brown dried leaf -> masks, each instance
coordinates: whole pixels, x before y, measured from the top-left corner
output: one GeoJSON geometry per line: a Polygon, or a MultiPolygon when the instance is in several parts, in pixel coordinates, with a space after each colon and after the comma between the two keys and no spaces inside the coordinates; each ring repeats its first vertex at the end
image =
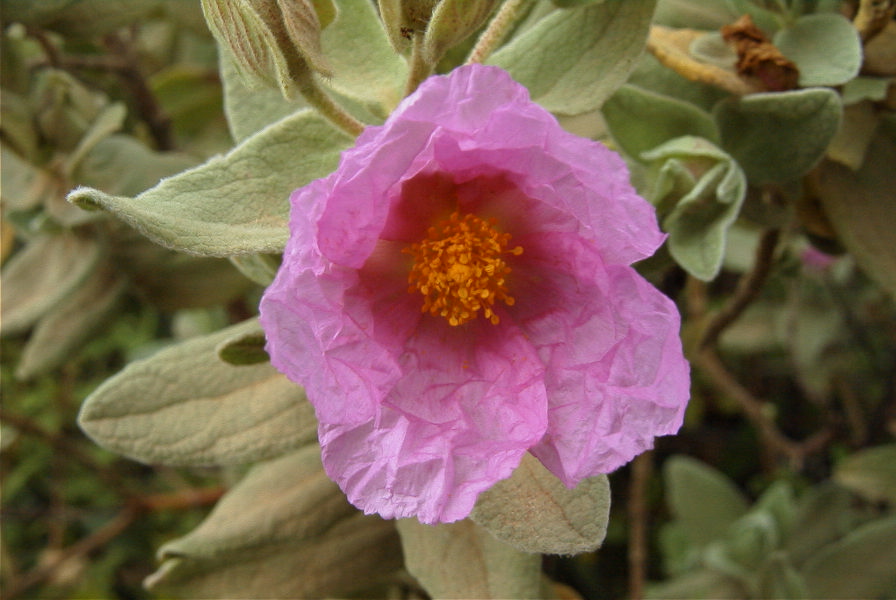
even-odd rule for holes
{"type": "Polygon", "coordinates": [[[767,91],[782,91],[794,89],[798,86],[799,71],[795,64],[784,56],[754,23],[749,15],[744,15],[735,22],[721,28],[722,37],[732,45],[738,56],[737,71],[741,76],[758,79],[767,91]]]}

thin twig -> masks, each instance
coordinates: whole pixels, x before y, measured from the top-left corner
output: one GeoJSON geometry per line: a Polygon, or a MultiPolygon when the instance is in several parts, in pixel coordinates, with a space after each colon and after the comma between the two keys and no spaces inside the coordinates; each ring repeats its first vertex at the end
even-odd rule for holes
{"type": "Polygon", "coordinates": [[[95,473],[99,479],[112,489],[126,490],[125,480],[113,469],[108,468],[100,464],[81,449],[78,445],[63,435],[57,435],[48,431],[26,417],[0,409],[0,422],[4,422],[23,433],[37,437],[44,441],[50,446],[56,450],[58,455],[68,457],[80,463],[86,468],[95,473]]]}
{"type": "Polygon", "coordinates": [[[826,426],[802,442],[795,442],[781,432],[768,409],[770,405],[755,396],[735,378],[725,366],[714,349],[704,349],[697,354],[695,364],[708,379],[709,383],[720,393],[734,400],[748,419],[752,422],[773,455],[785,457],[793,469],[797,470],[801,469],[806,457],[819,451],[825,447],[832,437],[832,431],[826,426]]]}
{"type": "Polygon", "coordinates": [[[528,4],[529,0],[506,0],[480,36],[465,63],[482,63],[497,47],[524,12],[523,8],[528,4]]]}
{"type": "Polygon", "coordinates": [[[91,534],[54,555],[52,559],[42,564],[24,575],[5,590],[4,597],[8,600],[15,598],[52,577],[56,570],[67,561],[79,556],[84,556],[108,543],[122,532],[135,521],[139,513],[134,507],[125,507],[113,519],[91,534]]]}
{"type": "Polygon", "coordinates": [[[170,117],[165,113],[142,73],[136,53],[131,43],[117,34],[111,34],[105,38],[106,47],[123,61],[123,66],[115,71],[134,99],[138,113],[149,129],[158,150],[167,151],[175,148],[172,134],[170,117]]]}
{"type": "Polygon", "coordinates": [[[647,451],[635,458],[632,463],[628,502],[629,526],[629,542],[628,553],[629,575],[629,591],[631,600],[643,600],[647,575],[646,569],[648,554],[647,548],[648,526],[647,490],[653,468],[653,462],[652,451],[647,451]]]}
{"type": "Polygon", "coordinates": [[[859,4],[859,8],[853,22],[854,26],[858,32],[862,41],[866,43],[873,38],[884,29],[891,20],[896,12],[896,0],[860,0],[859,4]]]}
{"type": "Polygon", "coordinates": [[[699,343],[699,348],[703,349],[716,345],[720,336],[727,327],[732,324],[757,297],[771,270],[775,251],[780,235],[779,229],[768,229],[761,236],[756,251],[755,259],[752,269],[739,280],[736,290],[730,299],[708,324],[699,343]]]}
{"type": "Polygon", "coordinates": [[[224,492],[224,488],[218,487],[180,490],[175,492],[147,496],[143,493],[130,489],[128,482],[114,470],[97,463],[77,445],[64,436],[51,433],[25,417],[0,409],[0,420],[23,433],[38,437],[57,450],[56,455],[73,459],[96,474],[109,488],[117,491],[123,495],[127,502],[143,511],[152,512],[162,510],[172,510],[210,505],[217,501],[224,492]]]}
{"type": "Polygon", "coordinates": [[[48,63],[53,67],[60,68],[62,61],[62,57],[55,45],[45,31],[39,28],[29,27],[26,33],[35,40],[40,46],[47,58],[48,63]]]}

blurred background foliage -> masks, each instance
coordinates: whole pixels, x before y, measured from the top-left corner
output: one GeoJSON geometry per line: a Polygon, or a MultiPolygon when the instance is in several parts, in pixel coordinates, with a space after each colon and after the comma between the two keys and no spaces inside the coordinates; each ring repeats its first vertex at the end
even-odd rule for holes
{"type": "MultiPolygon", "coordinates": [[[[860,78],[847,63],[825,69],[811,53],[801,55],[803,84],[837,90],[848,134],[796,158],[810,165],[827,154],[796,191],[791,183],[796,167],[773,149],[797,142],[810,120],[784,124],[769,106],[716,105],[724,90],[685,82],[647,54],[628,83],[607,102],[602,113],[609,132],[673,231],[667,253],[642,266],[683,307],[685,340],[694,365],[694,385],[685,428],[611,477],[614,503],[606,541],[600,551],[575,557],[544,557],[544,571],[568,597],[743,598],[893,597],[896,529],[896,323],[893,248],[878,251],[879,235],[893,239],[892,148],[880,140],[893,138],[893,32],[892,12],[882,34],[890,46],[865,55],[860,78]],[[862,174],[877,203],[863,215],[841,205],[856,189],[842,165],[862,174]],[[707,207],[697,189],[714,189],[711,223],[699,222],[700,243],[688,238],[691,206],[707,207]],[[772,127],[758,140],[736,136],[744,121],[772,127]],[[647,129],[631,116],[652,113],[647,129]],[[775,160],[756,158],[768,149],[775,160]]],[[[260,290],[225,259],[188,256],[163,249],[104,212],[86,212],[64,201],[68,190],[80,185],[127,197],[233,146],[224,115],[216,47],[196,2],[176,0],[2,0],[2,334],[2,585],[5,598],[147,598],[141,582],[156,569],[154,549],[194,528],[239,474],[222,469],[178,469],[137,464],[96,447],[74,425],[81,400],[133,359],[253,316],[260,290]]],[[[839,10],[855,20],[860,3],[663,0],[654,18],[658,26],[714,31],[747,13],[782,47],[802,47],[797,19],[839,10]]],[[[726,51],[714,34],[690,49],[709,63],[726,51]]],[[[419,589],[398,583],[390,594],[414,598],[419,589]]]]}

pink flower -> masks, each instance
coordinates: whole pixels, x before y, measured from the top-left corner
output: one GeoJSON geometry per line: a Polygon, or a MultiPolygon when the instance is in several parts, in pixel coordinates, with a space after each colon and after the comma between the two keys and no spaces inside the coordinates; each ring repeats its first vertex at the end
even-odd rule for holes
{"type": "Polygon", "coordinates": [[[529,100],[527,91],[500,68],[472,65],[427,80],[380,126],[367,128],[333,174],[292,193],[291,234],[278,275],[261,300],[261,316],[272,364],[305,389],[316,410],[325,469],[358,508],[389,518],[415,516],[425,523],[456,521],[469,515],[479,493],[511,474],[527,450],[571,488],[586,477],[612,471],[652,445],[655,436],[674,433],[680,427],[689,392],[689,368],[682,354],[677,307],[628,266],[652,254],[663,241],[652,207],[632,190],[623,160],[600,144],[565,132],[548,112],[529,100]]]}

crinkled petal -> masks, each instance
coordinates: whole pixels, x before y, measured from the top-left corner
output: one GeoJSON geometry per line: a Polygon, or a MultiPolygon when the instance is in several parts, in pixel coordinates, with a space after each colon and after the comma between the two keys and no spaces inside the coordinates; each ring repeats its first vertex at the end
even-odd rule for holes
{"type": "Polygon", "coordinates": [[[379,410],[379,400],[386,395],[401,375],[394,353],[385,350],[371,336],[376,321],[373,304],[358,296],[357,290],[363,286],[360,273],[355,270],[332,264],[319,252],[315,238],[317,231],[315,220],[322,206],[320,200],[328,192],[328,181],[320,180],[292,194],[291,234],[284,253],[282,267],[260,302],[260,321],[266,333],[267,349],[273,365],[292,380],[304,386],[321,421],[357,424],[374,418],[379,410]]]}
{"type": "Polygon", "coordinates": [[[680,428],[689,395],[689,366],[683,356],[679,332],[680,317],[674,304],[629,267],[609,266],[604,281],[598,279],[590,286],[566,276],[556,276],[549,287],[556,303],[565,309],[532,314],[523,326],[547,367],[545,380],[549,401],[549,423],[547,435],[531,452],[568,486],[572,487],[586,477],[613,471],[653,445],[655,436],[671,434],[680,428]]]}
{"type": "Polygon", "coordinates": [[[512,326],[498,326],[476,344],[469,344],[460,331],[428,317],[409,341],[401,362],[405,374],[386,401],[378,418],[358,425],[334,425],[322,421],[319,432],[325,469],[342,488],[351,502],[368,513],[378,513],[386,518],[416,516],[424,523],[451,522],[468,516],[479,493],[512,474],[524,453],[542,437],[547,426],[547,401],[543,384],[543,368],[530,343],[512,326]]]}
{"type": "Polygon", "coordinates": [[[629,181],[628,171],[621,157],[597,142],[576,136],[562,129],[552,114],[530,101],[527,90],[499,68],[471,65],[456,69],[449,78],[430,78],[420,86],[419,97],[405,110],[396,112],[397,119],[439,123],[440,129],[434,132],[433,144],[437,144],[436,157],[440,169],[457,174],[472,169],[480,175],[483,169],[514,174],[513,180],[523,192],[574,216],[584,224],[590,237],[600,248],[607,263],[628,264],[651,255],[666,238],[659,229],[654,208],[636,193],[629,181]]]}
{"type": "Polygon", "coordinates": [[[453,174],[457,180],[483,175],[506,174],[524,193],[577,218],[583,225],[583,234],[599,247],[606,263],[629,264],[653,254],[666,238],[659,228],[653,207],[637,194],[629,182],[627,169],[621,158],[601,144],[564,131],[551,114],[530,100],[527,90],[500,68],[474,65],[457,68],[449,77],[433,77],[422,83],[417,92],[403,102],[383,126],[367,128],[355,147],[345,152],[335,175],[333,189],[321,218],[320,248],[335,263],[358,268],[373,248],[373,235],[381,231],[394,205],[394,189],[426,166],[453,174]]]}

